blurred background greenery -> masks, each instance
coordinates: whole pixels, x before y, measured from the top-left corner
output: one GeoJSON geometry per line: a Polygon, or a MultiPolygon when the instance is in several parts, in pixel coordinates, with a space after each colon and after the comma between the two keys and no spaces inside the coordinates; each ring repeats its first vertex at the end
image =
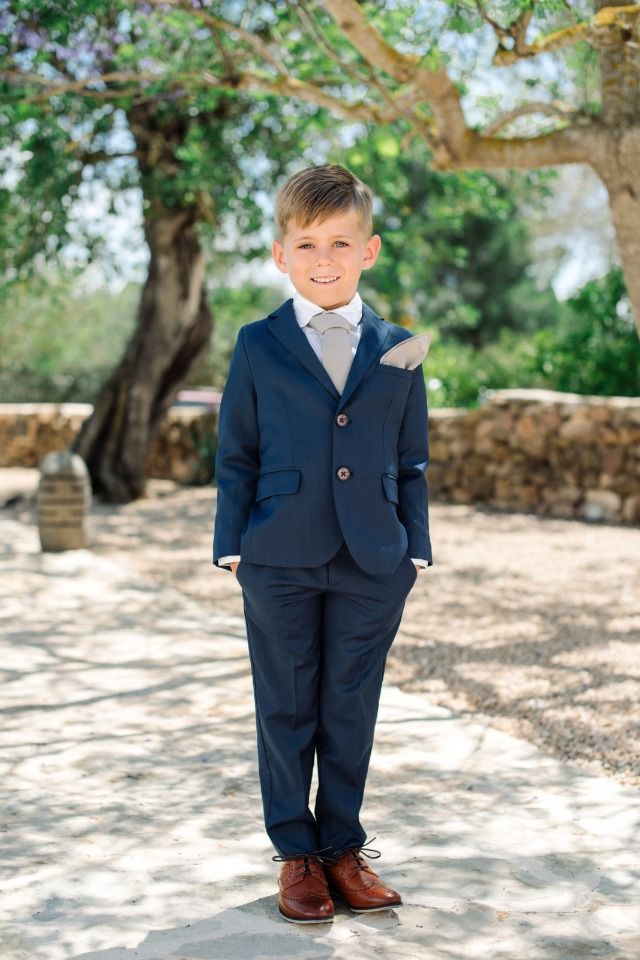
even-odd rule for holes
{"type": "MultiPolygon", "coordinates": [[[[590,281],[571,298],[560,303],[549,289],[541,292],[518,276],[500,285],[506,313],[514,323],[499,325],[477,345],[472,342],[464,317],[482,316],[476,305],[487,289],[461,293],[442,314],[449,322],[440,324],[438,311],[446,294],[438,287],[426,287],[423,296],[434,301],[425,318],[387,312],[384,291],[375,289],[374,270],[363,274],[362,295],[384,316],[417,331],[432,329],[435,340],[423,365],[432,407],[472,407],[478,405],[489,390],[516,387],[536,387],[586,394],[636,396],[640,379],[640,348],[619,267],[613,267],[604,278],[590,281]]],[[[34,290],[28,283],[13,290],[0,316],[0,396],[3,402],[91,402],[118,361],[134,328],[140,285],[130,282],[117,294],[104,287],[92,292],[77,292],[74,276],[56,274],[34,290]]],[[[238,327],[266,315],[288,295],[282,287],[246,283],[237,287],[221,286],[210,289],[208,297],[215,324],[210,348],[191,370],[186,386],[212,386],[222,391],[238,327]]],[[[401,265],[411,275],[409,263],[401,265]]]]}
{"type": "MultiPolygon", "coordinates": [[[[7,102],[0,110],[0,401],[95,401],[119,363],[124,381],[137,373],[125,360],[129,343],[137,364],[142,343],[150,356],[159,343],[170,343],[165,371],[157,364],[157,383],[147,382],[149,365],[138,363],[155,411],[175,385],[223,388],[238,327],[266,315],[291,293],[283,277],[269,267],[274,194],[286,175],[310,163],[342,162],[370,186],[375,196],[374,227],[384,240],[375,269],[363,272],[359,292],[380,315],[415,332],[430,330],[435,336],[424,366],[431,407],[475,407],[492,389],[532,387],[599,395],[638,395],[640,384],[640,345],[618,257],[593,255],[607,226],[602,190],[585,271],[569,298],[559,299],[554,281],[568,252],[579,261],[576,207],[586,216],[600,181],[579,182],[585,165],[573,164],[564,182],[559,168],[435,171],[425,142],[402,118],[383,123],[342,121],[314,103],[220,89],[201,82],[175,88],[170,71],[211,69],[221,46],[194,26],[190,10],[158,13],[158,21],[123,0],[120,19],[94,17],[93,5],[80,3],[62,18],[45,3],[36,2],[38,30],[20,3],[0,23],[0,57],[13,71],[5,82],[7,102]],[[192,260],[182,282],[201,283],[195,250],[204,252],[208,346],[190,362],[180,356],[180,339],[160,336],[149,322],[167,301],[156,275],[147,278],[153,310],[140,310],[150,236],[175,213],[183,214],[198,243],[177,236],[172,251],[175,266],[189,248],[192,260]],[[66,93],[41,99],[27,64],[43,72],[85,70],[74,58],[78,49],[98,69],[167,69],[151,84],[143,77],[143,96],[114,88],[111,104],[79,95],[73,84],[66,93]],[[538,243],[542,228],[552,240],[542,255],[538,243]],[[109,244],[113,224],[119,223],[120,239],[109,244]],[[88,268],[99,265],[99,273],[89,283],[88,268]],[[128,261],[138,258],[140,270],[130,271],[128,261]],[[17,81],[24,69],[24,90],[17,81]]],[[[305,80],[337,66],[361,86],[363,64],[330,18],[319,9],[317,26],[336,48],[307,43],[293,8],[267,6],[258,13],[272,19],[273,34],[305,80]]],[[[390,43],[404,38],[407,16],[440,43],[444,36],[429,5],[379,12],[390,43]]],[[[503,85],[478,97],[477,110],[491,116],[510,92],[503,85]]],[[[482,25],[455,14],[447,28],[457,39],[482,25]]],[[[590,61],[583,50],[572,68],[581,84],[591,76],[590,61]]],[[[591,109],[587,88],[577,85],[575,94],[591,109]]],[[[478,36],[471,60],[481,58],[484,40],[478,36]]],[[[227,57],[243,44],[229,35],[227,57]]],[[[548,93],[556,89],[543,74],[538,81],[548,93]]],[[[164,334],[179,326],[162,317],[164,334]]],[[[464,77],[469,66],[450,64],[464,77]]]]}

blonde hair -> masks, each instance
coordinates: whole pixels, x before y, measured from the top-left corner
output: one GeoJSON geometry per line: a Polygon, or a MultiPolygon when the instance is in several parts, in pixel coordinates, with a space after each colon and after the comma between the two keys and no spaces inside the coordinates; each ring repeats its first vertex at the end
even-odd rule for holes
{"type": "Polygon", "coordinates": [[[283,239],[290,220],[295,220],[303,227],[317,221],[321,222],[333,215],[352,209],[355,213],[366,239],[371,236],[373,228],[372,216],[373,198],[371,190],[350,171],[339,164],[325,164],[306,168],[289,177],[277,194],[275,204],[275,217],[278,241],[283,239]]]}

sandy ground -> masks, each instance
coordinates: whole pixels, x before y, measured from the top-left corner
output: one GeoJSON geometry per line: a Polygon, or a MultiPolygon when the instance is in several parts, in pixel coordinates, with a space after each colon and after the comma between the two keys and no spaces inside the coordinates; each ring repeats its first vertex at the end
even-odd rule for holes
{"type": "MultiPolygon", "coordinates": [[[[119,547],[110,557],[87,549],[42,553],[36,528],[0,512],[0,849],[0,957],[4,960],[308,960],[587,960],[638,960],[640,952],[639,790],[555,759],[532,744],[431,702],[428,696],[384,683],[362,818],[370,843],[382,853],[373,866],[403,897],[403,907],[368,915],[354,914],[337,898],[335,923],[300,927],[282,921],[277,910],[277,865],[263,825],[257,765],[253,695],[243,616],[215,612],[211,597],[201,600],[138,570],[137,552],[119,547]]],[[[219,570],[220,595],[237,608],[238,585],[219,570]]],[[[119,517],[120,536],[139,537],[141,518],[119,517]]],[[[187,557],[187,567],[204,567],[201,557],[187,557]]],[[[318,787],[317,769],[312,780],[311,803],[318,787]]],[[[163,563],[161,549],[149,569],[163,563]]]]}
{"type": "MultiPolygon", "coordinates": [[[[640,786],[640,529],[536,517],[532,515],[497,512],[465,506],[431,503],[431,524],[435,566],[420,573],[408,599],[402,624],[388,660],[387,680],[408,692],[424,692],[431,701],[534,743],[551,755],[633,786],[640,786]]],[[[231,574],[211,565],[211,541],[215,502],[215,488],[183,488],[166,481],[150,481],[147,498],[120,507],[94,502],[88,522],[89,545],[96,554],[117,560],[121,557],[147,578],[211,605],[212,616],[242,616],[241,589],[231,574]]],[[[35,522],[34,496],[38,471],[0,470],[0,504],[19,491],[27,495],[4,506],[3,515],[31,525],[35,522]]]]}

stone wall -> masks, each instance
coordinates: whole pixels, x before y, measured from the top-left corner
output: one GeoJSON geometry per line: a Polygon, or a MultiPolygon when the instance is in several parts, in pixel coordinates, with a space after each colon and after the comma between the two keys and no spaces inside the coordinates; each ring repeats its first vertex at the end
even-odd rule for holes
{"type": "Polygon", "coordinates": [[[66,448],[80,428],[83,421],[92,411],[92,405],[81,403],[14,403],[0,405],[0,467],[37,467],[47,453],[66,448]]]}
{"type": "MultiPolygon", "coordinates": [[[[431,498],[456,503],[474,503],[559,517],[640,524],[640,398],[604,398],[535,390],[498,390],[478,409],[430,409],[430,463],[428,474],[431,498]]],[[[37,466],[46,453],[66,447],[92,409],[88,404],[0,404],[0,466],[37,466]]],[[[212,479],[217,413],[203,407],[173,407],[152,444],[147,467],[149,476],[172,479],[182,483],[207,483],[212,479]]]]}
{"type": "Polygon", "coordinates": [[[474,410],[438,409],[430,411],[430,465],[427,473],[433,498],[460,503],[478,503],[560,517],[621,521],[627,523],[640,523],[640,398],[594,397],[541,390],[497,390],[483,406],[474,410]]]}
{"type": "MultiPolygon", "coordinates": [[[[46,453],[67,447],[93,409],[91,404],[53,403],[33,404],[0,404],[0,467],[37,467],[46,453]]],[[[173,406],[151,444],[147,464],[147,474],[152,477],[171,479],[179,483],[194,484],[212,482],[216,443],[217,412],[203,407],[173,406]]]]}

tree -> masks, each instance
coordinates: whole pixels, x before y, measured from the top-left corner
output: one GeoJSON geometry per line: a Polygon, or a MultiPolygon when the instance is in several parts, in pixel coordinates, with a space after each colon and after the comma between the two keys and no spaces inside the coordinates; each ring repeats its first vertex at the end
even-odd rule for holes
{"type": "Polygon", "coordinates": [[[266,5],[258,2],[232,6],[224,18],[225,4],[180,0],[150,0],[152,8],[225,30],[225,60],[207,66],[206,83],[297,98],[328,108],[337,118],[381,125],[400,120],[405,126],[407,138],[418,137],[429,147],[427,161],[438,171],[512,168],[533,169],[568,164],[589,164],[607,187],[627,289],[640,334],[640,197],[635,180],[640,160],[640,4],[600,0],[505,0],[495,13],[484,0],[448,0],[439,4],[423,0],[388,5],[354,0],[293,0],[266,5]],[[486,93],[490,70],[502,73],[504,94],[486,93]],[[467,43],[456,52],[455,38],[475,36],[473,48],[467,43]],[[482,61],[489,38],[493,38],[491,63],[482,61]],[[467,113],[483,114],[478,123],[467,120],[467,113]],[[323,65],[318,63],[319,51],[327,57],[323,65]]]}
{"type": "Polygon", "coordinates": [[[415,138],[403,148],[395,124],[373,129],[343,152],[344,163],[373,189],[379,208],[375,217],[376,230],[383,235],[383,245],[374,270],[363,273],[360,284],[367,298],[378,304],[380,312],[393,322],[436,329],[441,337],[452,337],[477,349],[495,340],[502,329],[532,331],[549,322],[560,310],[552,289],[539,290],[530,274],[531,256],[527,223],[519,213],[516,197],[525,191],[531,203],[546,192],[548,175],[536,172],[506,171],[493,176],[483,171],[435,173],[424,163],[424,145],[415,138]]]}
{"type": "MultiPolygon", "coordinates": [[[[580,162],[591,165],[607,187],[626,284],[640,333],[640,197],[635,180],[640,160],[640,5],[598,1],[571,6],[564,0],[519,0],[504,5],[500,22],[481,0],[450,3],[450,27],[464,34],[487,24],[497,40],[492,65],[505,70],[551,54],[562,63],[563,79],[549,84],[541,69],[537,76],[528,69],[525,89],[542,91],[541,97],[519,96],[520,102],[493,117],[482,129],[473,128],[466,119],[462,101],[465,83],[455,82],[446,66],[447,56],[433,43],[427,45],[419,34],[414,38],[421,54],[406,53],[387,41],[356,0],[324,0],[324,5],[366,63],[397,83],[393,96],[432,149],[435,170],[514,167],[532,168],[580,162]],[[539,133],[504,136],[521,118],[535,116],[552,120],[539,133]],[[563,87],[573,102],[558,99],[563,87]]],[[[424,23],[424,4],[417,7],[424,23]]]]}
{"type": "MultiPolygon", "coordinates": [[[[0,77],[8,106],[0,119],[0,145],[15,147],[12,130],[35,120],[33,139],[41,169],[43,156],[69,158],[53,184],[63,199],[76,190],[86,163],[97,169],[115,156],[108,132],[115,132],[114,115],[124,116],[133,142],[128,152],[145,198],[145,228],[152,255],[149,281],[142,298],[138,328],[120,369],[108,383],[79,444],[99,488],[113,499],[130,499],[142,490],[145,447],[193,358],[203,347],[210,324],[203,296],[204,269],[199,228],[204,220],[219,229],[246,174],[259,183],[260,168],[240,161],[260,142],[292,131],[301,120],[283,100],[294,99],[308,105],[307,121],[321,129],[326,111],[341,121],[379,126],[399,123],[406,144],[417,138],[426,145],[424,161],[438,171],[508,168],[533,169],[567,163],[590,163],[607,185],[630,299],[640,327],[639,205],[634,179],[638,156],[638,6],[582,2],[573,8],[563,0],[504,0],[499,18],[480,0],[399,2],[392,7],[353,0],[278,0],[274,3],[195,0],[119,0],[106,6],[95,0],[72,0],[64,9],[49,0],[11,0],[0,16],[0,77]],[[454,54],[451,41],[459,34],[485,38],[488,30],[494,38],[493,68],[509,72],[517,102],[500,104],[496,96],[472,95],[480,46],[454,54]],[[254,108],[264,116],[242,139],[228,135],[229,125],[237,131],[254,108]],[[553,81],[534,65],[544,53],[557,63],[553,81]],[[465,117],[471,107],[488,115],[475,125],[465,117]]],[[[44,252],[64,234],[65,210],[48,208],[32,217],[32,230],[24,230],[15,258],[18,266],[34,248],[44,252]]],[[[7,231],[19,223],[10,189],[0,199],[7,231]]]]}
{"type": "MultiPolygon", "coordinates": [[[[142,6],[121,2],[105,5],[89,0],[69,4],[68,8],[42,0],[7,4],[0,13],[2,106],[0,110],[0,154],[4,162],[4,184],[0,192],[0,265],[5,281],[22,279],[70,241],[70,211],[87,179],[100,179],[114,191],[137,188],[141,191],[145,235],[150,255],[149,272],[140,298],[136,328],[121,360],[104,385],[72,448],[86,459],[95,492],[114,502],[127,502],[144,493],[146,456],[150,441],[192,365],[208,346],[213,322],[205,297],[206,253],[202,243],[212,243],[231,217],[237,229],[234,239],[247,257],[263,249],[250,247],[263,217],[256,197],[262,184],[280,174],[294,142],[298,146],[303,113],[286,120],[267,98],[243,96],[223,88],[164,81],[154,65],[179,59],[181,47],[191,40],[192,22],[165,19],[158,25],[149,23],[142,6]],[[7,180],[16,166],[20,175],[7,180]]],[[[94,255],[100,251],[100,239],[86,234],[84,241],[94,255]]],[[[213,51],[220,39],[218,30],[204,32],[213,51]]]]}

